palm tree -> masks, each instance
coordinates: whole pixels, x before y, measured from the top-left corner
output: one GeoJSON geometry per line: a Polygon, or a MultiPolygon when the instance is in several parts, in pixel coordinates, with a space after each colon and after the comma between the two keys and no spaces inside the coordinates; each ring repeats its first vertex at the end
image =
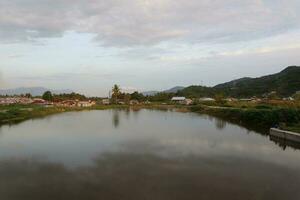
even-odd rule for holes
{"type": "Polygon", "coordinates": [[[112,89],[112,98],[111,96],[113,103],[117,103],[117,101],[121,91],[120,92],[120,87],[119,86],[115,84],[112,89]]]}

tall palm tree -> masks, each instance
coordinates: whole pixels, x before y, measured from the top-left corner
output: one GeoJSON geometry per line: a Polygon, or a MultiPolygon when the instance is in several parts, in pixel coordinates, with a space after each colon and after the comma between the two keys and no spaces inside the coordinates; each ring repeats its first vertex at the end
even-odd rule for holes
{"type": "Polygon", "coordinates": [[[121,91],[119,86],[116,84],[115,84],[112,89],[112,99],[113,103],[117,103],[117,100],[119,96],[121,91]]]}

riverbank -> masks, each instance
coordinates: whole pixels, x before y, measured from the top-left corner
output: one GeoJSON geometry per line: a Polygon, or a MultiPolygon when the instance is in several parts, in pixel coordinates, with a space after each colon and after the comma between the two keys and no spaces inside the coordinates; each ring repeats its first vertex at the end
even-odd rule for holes
{"type": "Polygon", "coordinates": [[[293,128],[293,131],[299,131],[299,129],[293,127],[300,122],[300,110],[293,108],[272,107],[246,108],[223,107],[211,106],[197,105],[195,106],[191,106],[190,109],[192,112],[203,113],[224,119],[231,122],[242,125],[242,126],[256,130],[260,130],[266,132],[268,131],[270,127],[277,126],[282,126],[283,129],[293,128]]]}
{"type": "Polygon", "coordinates": [[[88,108],[72,107],[49,107],[34,105],[18,105],[0,106],[0,125],[18,123],[30,119],[43,117],[54,114],[73,111],[94,110],[117,109],[117,108],[124,109],[128,108],[135,109],[148,109],[167,110],[171,109],[180,112],[194,112],[202,114],[206,114],[223,119],[230,122],[240,125],[252,130],[267,134],[270,127],[280,125],[282,129],[296,132],[300,132],[300,110],[295,108],[269,107],[250,107],[246,108],[236,107],[224,107],[218,106],[196,105],[191,106],[175,105],[150,104],[148,105],[136,105],[132,106],[126,105],[96,105],[88,108]]]}
{"type": "Polygon", "coordinates": [[[123,105],[98,105],[91,107],[86,108],[74,107],[60,107],[50,106],[50,107],[35,105],[9,105],[7,106],[0,106],[0,125],[7,124],[12,124],[21,122],[30,119],[45,117],[45,116],[66,112],[76,111],[91,110],[100,110],[116,108],[125,108],[129,106],[123,105]]]}

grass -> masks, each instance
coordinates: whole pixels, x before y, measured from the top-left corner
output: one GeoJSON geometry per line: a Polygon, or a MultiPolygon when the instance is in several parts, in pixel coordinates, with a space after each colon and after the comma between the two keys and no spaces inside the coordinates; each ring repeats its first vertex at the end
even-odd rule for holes
{"type": "MultiPolygon", "coordinates": [[[[210,106],[201,104],[191,106],[173,105],[151,104],[130,106],[134,109],[155,109],[162,110],[175,109],[175,111],[185,112],[190,111],[211,115],[246,127],[255,130],[268,130],[271,126],[281,124],[286,124],[284,129],[293,131],[300,132],[300,107],[298,107],[298,102],[289,102],[283,105],[282,103],[276,104],[268,102],[259,103],[247,102],[234,102],[232,103],[226,103],[226,105],[221,105],[215,104],[210,106]]],[[[35,105],[10,105],[8,106],[0,106],[0,124],[15,123],[29,119],[42,117],[53,114],[72,111],[93,110],[99,110],[119,108],[129,108],[129,105],[98,105],[86,108],[80,108],[76,107],[72,108],[60,107],[47,107],[35,105]]]]}
{"type": "Polygon", "coordinates": [[[54,114],[73,111],[92,110],[99,110],[115,108],[123,108],[128,106],[116,105],[107,105],[109,106],[99,105],[87,108],[80,108],[76,107],[72,108],[66,107],[48,107],[36,105],[9,105],[7,106],[0,106],[0,125],[3,124],[7,124],[16,123],[29,119],[43,117],[54,114]]]}
{"type": "Polygon", "coordinates": [[[266,130],[275,125],[282,123],[291,124],[295,124],[300,123],[300,109],[293,108],[287,107],[276,107],[267,105],[263,106],[259,105],[243,108],[245,107],[212,107],[200,105],[190,107],[191,111],[196,112],[208,114],[217,117],[242,125],[246,127],[253,127],[256,129],[264,129],[266,130]]]}
{"type": "Polygon", "coordinates": [[[299,123],[291,124],[285,124],[280,126],[280,128],[282,128],[284,130],[295,132],[300,133],[300,121],[299,123]]]}

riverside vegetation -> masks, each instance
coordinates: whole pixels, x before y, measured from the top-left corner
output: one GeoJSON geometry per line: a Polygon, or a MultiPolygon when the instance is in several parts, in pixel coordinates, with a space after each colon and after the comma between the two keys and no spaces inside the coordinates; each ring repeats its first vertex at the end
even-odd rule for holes
{"type": "Polygon", "coordinates": [[[161,103],[157,103],[133,105],[96,105],[88,108],[70,107],[48,107],[36,105],[18,105],[0,106],[0,124],[15,123],[29,119],[42,117],[53,114],[73,111],[92,110],[115,109],[121,108],[146,109],[175,109],[178,111],[185,111],[196,112],[202,114],[206,114],[221,118],[228,121],[262,132],[266,132],[271,126],[278,126],[283,129],[298,132],[300,132],[300,102],[292,102],[286,103],[270,101],[269,102],[257,103],[234,102],[220,103],[198,103],[190,106],[161,103]]]}

